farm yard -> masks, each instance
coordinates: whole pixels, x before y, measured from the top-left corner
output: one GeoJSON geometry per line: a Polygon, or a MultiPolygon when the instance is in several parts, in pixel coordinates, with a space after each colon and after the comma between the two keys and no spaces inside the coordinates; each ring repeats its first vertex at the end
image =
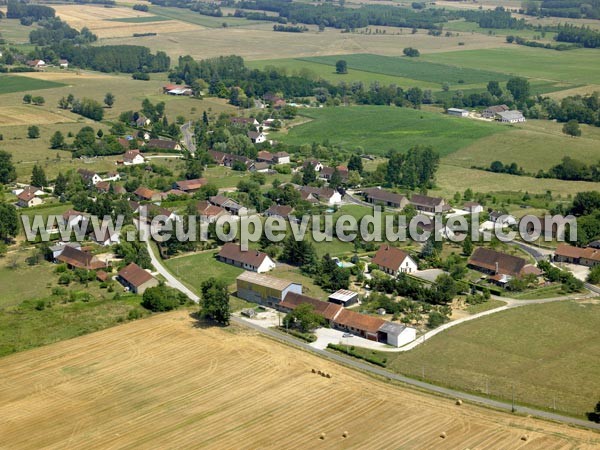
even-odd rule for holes
{"type": "Polygon", "coordinates": [[[152,445],[164,448],[199,446],[210,448],[229,448],[242,446],[250,448],[305,448],[309,447],[338,448],[392,447],[413,448],[470,448],[493,447],[543,449],[596,448],[600,441],[595,433],[529,418],[508,415],[468,405],[456,406],[453,400],[430,396],[384,383],[315,356],[260,337],[245,329],[208,328],[195,322],[186,310],[160,315],[43,348],[5,357],[0,378],[0,413],[4,419],[0,424],[0,435],[14,447],[55,447],[86,448],[103,445],[119,447],[152,445]],[[312,373],[313,368],[332,374],[330,379],[312,373]]]}

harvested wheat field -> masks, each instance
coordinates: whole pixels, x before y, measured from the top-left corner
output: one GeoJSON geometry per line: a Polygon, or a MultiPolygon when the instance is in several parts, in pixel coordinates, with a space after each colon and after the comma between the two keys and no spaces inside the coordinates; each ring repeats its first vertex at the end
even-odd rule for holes
{"type": "Polygon", "coordinates": [[[100,38],[130,37],[135,33],[157,33],[182,32],[201,29],[200,26],[176,20],[165,20],[150,13],[143,12],[124,7],[106,8],[100,6],[78,5],[51,5],[56,11],[56,15],[73,27],[79,30],[84,27],[88,28],[100,38]],[[156,21],[145,21],[135,22],[136,19],[149,20],[154,17],[156,21]],[[113,19],[129,19],[132,21],[117,21],[113,19]]]}
{"type": "Polygon", "coordinates": [[[31,125],[35,124],[39,125],[69,122],[73,122],[72,118],[67,117],[59,113],[55,113],[35,106],[27,105],[29,106],[0,106],[0,126],[31,125]]]}
{"type": "Polygon", "coordinates": [[[599,448],[600,436],[595,433],[532,419],[516,417],[467,405],[456,406],[452,400],[435,397],[388,385],[310,354],[284,346],[241,328],[222,329],[197,327],[186,311],[156,316],[71,340],[3,358],[0,373],[0,448],[117,448],[132,447],[157,448],[281,448],[290,449],[323,448],[484,449],[574,449],[599,448]],[[331,374],[331,379],[311,372],[314,368],[331,374]]]}

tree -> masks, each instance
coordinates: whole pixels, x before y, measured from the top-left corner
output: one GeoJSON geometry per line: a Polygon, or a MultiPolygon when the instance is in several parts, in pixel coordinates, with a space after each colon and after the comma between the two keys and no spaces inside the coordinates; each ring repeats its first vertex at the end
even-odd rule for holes
{"type": "Polygon", "coordinates": [[[59,197],[66,192],[68,179],[61,173],[63,172],[59,172],[55,181],[54,188],[54,194],[59,197]]]}
{"type": "Polygon", "coordinates": [[[15,206],[10,204],[4,203],[0,203],[0,241],[8,242],[10,238],[14,237],[17,235],[19,228],[19,217],[15,206]]]}
{"type": "Polygon", "coordinates": [[[59,149],[63,148],[65,144],[65,140],[63,134],[58,129],[52,136],[50,140],[50,148],[53,149],[59,149]]]}
{"type": "Polygon", "coordinates": [[[594,411],[586,414],[587,416],[588,420],[598,423],[600,423],[600,400],[595,406],[594,411]]]}
{"type": "Polygon", "coordinates": [[[12,154],[3,150],[0,150],[0,183],[4,184],[12,182],[16,179],[16,170],[12,162],[12,154]]]}
{"type": "Polygon", "coordinates": [[[44,171],[42,167],[36,164],[35,164],[32,170],[31,185],[36,187],[40,187],[41,188],[48,185],[48,182],[44,171]]]}
{"type": "Polygon", "coordinates": [[[33,126],[29,126],[27,131],[27,135],[29,139],[36,139],[40,137],[40,131],[38,126],[32,125],[33,126]]]}
{"type": "Polygon", "coordinates": [[[201,286],[202,300],[201,308],[200,312],[202,317],[225,325],[229,325],[230,316],[229,293],[225,282],[212,277],[203,282],[201,286]]]}
{"type": "Polygon", "coordinates": [[[104,103],[107,107],[112,108],[112,105],[113,107],[115,101],[115,97],[111,92],[107,92],[105,95],[104,99],[104,103]]]}
{"type": "Polygon", "coordinates": [[[348,165],[348,170],[351,171],[356,171],[360,174],[362,175],[364,169],[363,166],[362,158],[358,155],[352,155],[349,160],[348,165]]]}
{"type": "Polygon", "coordinates": [[[512,95],[516,102],[521,102],[525,100],[529,97],[530,91],[530,86],[529,82],[526,78],[520,77],[513,77],[508,80],[507,85],[507,89],[512,95]]]}
{"type": "Polygon", "coordinates": [[[25,94],[23,97],[23,102],[27,104],[30,104],[32,100],[32,95],[30,94],[25,94]]]}
{"type": "Polygon", "coordinates": [[[317,177],[316,172],[313,167],[313,166],[309,164],[303,169],[302,182],[305,185],[307,185],[315,181],[316,181],[317,177]]]}
{"type": "Polygon", "coordinates": [[[406,47],[408,48],[404,48],[403,51],[404,55],[410,57],[419,57],[420,55],[420,53],[418,49],[410,47],[406,47]]]}
{"type": "Polygon", "coordinates": [[[36,96],[31,98],[31,101],[34,105],[39,106],[43,105],[45,102],[45,101],[44,97],[40,96],[36,96]]]}
{"type": "Polygon", "coordinates": [[[336,63],[336,73],[339,74],[346,74],[348,73],[347,66],[347,62],[344,60],[338,60],[336,63]]]}
{"type": "Polygon", "coordinates": [[[342,178],[340,173],[337,167],[335,167],[329,181],[329,185],[332,189],[336,189],[342,185],[342,178]]]}
{"type": "Polygon", "coordinates": [[[158,286],[147,288],[143,295],[141,306],[154,312],[161,312],[173,310],[186,302],[187,298],[184,294],[163,284],[158,286]]]}
{"type": "Polygon", "coordinates": [[[462,244],[462,251],[463,255],[468,256],[470,256],[473,251],[473,247],[474,247],[471,239],[469,235],[467,235],[462,244]]]}
{"type": "Polygon", "coordinates": [[[203,173],[204,167],[201,161],[197,159],[188,159],[186,162],[186,170],[184,175],[186,179],[196,179],[201,178],[203,173]]]}
{"type": "Polygon", "coordinates": [[[308,303],[304,303],[299,305],[291,312],[285,316],[284,323],[287,327],[294,326],[298,327],[304,333],[308,332],[324,324],[324,318],[314,311],[314,306],[308,303]]]}
{"type": "Polygon", "coordinates": [[[301,239],[297,241],[292,232],[285,238],[283,251],[281,256],[282,260],[294,265],[301,266],[305,266],[314,265],[316,260],[316,252],[313,245],[307,240],[301,239]]]}
{"type": "Polygon", "coordinates": [[[574,119],[567,121],[563,126],[562,131],[562,132],[570,136],[576,137],[581,136],[581,130],[578,121],[574,119]]]}
{"type": "Polygon", "coordinates": [[[498,81],[493,80],[488,82],[487,86],[487,90],[492,96],[499,97],[502,95],[502,90],[498,81]]]}

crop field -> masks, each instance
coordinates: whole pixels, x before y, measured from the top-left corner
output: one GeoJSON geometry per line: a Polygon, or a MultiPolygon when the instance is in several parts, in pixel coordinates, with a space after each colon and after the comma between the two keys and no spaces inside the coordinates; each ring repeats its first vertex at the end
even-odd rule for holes
{"type": "Polygon", "coordinates": [[[137,23],[158,22],[168,20],[168,18],[159,16],[141,16],[137,17],[127,17],[123,18],[105,19],[107,20],[116,22],[133,23],[137,23]]]}
{"type": "Polygon", "coordinates": [[[600,62],[600,49],[579,49],[562,52],[514,45],[508,46],[501,48],[496,48],[485,50],[469,50],[454,52],[447,52],[422,55],[422,59],[432,62],[466,68],[502,68],[502,72],[516,75],[547,80],[561,81],[577,84],[599,84],[600,62]]]}
{"type": "Polygon", "coordinates": [[[600,318],[600,304],[595,300],[575,302],[568,301],[539,305],[532,305],[495,314],[448,330],[432,338],[427,344],[409,352],[396,355],[390,366],[397,372],[420,376],[425,369],[425,377],[435,382],[471,391],[486,392],[486,380],[490,395],[510,400],[513,384],[517,401],[551,409],[556,405],[556,410],[580,416],[593,409],[598,397],[598,378],[600,374],[600,331],[597,325],[600,318]]]}
{"type": "Polygon", "coordinates": [[[2,37],[12,44],[29,44],[29,33],[33,30],[39,28],[36,23],[29,26],[25,26],[21,25],[19,19],[8,19],[4,18],[2,21],[2,25],[1,29],[2,37]]]}
{"type": "Polygon", "coordinates": [[[557,424],[486,410],[470,405],[455,406],[453,400],[431,396],[381,382],[318,357],[263,338],[246,329],[198,326],[185,310],[156,316],[46,347],[5,357],[0,378],[0,434],[4,443],[13,448],[66,447],[73,448],[150,446],[164,448],[310,448],[465,448],[592,449],[600,442],[597,434],[557,424]],[[311,368],[326,371],[332,378],[326,378],[312,373],[311,368]],[[520,440],[526,433],[527,441],[520,440]]]}
{"type": "Polygon", "coordinates": [[[32,78],[20,76],[8,75],[0,75],[0,95],[3,94],[16,92],[31,91],[53,88],[64,86],[64,84],[53,81],[32,78]]]}
{"type": "MultiPolygon", "coordinates": [[[[467,22],[463,20],[453,20],[455,21],[450,21],[444,24],[444,29],[447,30],[461,32],[467,32],[483,34],[490,34],[502,36],[512,35],[513,36],[519,36],[528,39],[533,39],[534,36],[539,36],[540,32],[538,31],[525,29],[521,30],[511,29],[491,29],[481,28],[476,22],[467,22]]],[[[552,42],[552,39],[556,33],[547,32],[545,37],[540,41],[547,42],[552,42]]]]}
{"type": "Polygon", "coordinates": [[[519,193],[542,194],[550,190],[554,195],[559,195],[565,198],[570,195],[572,196],[579,192],[585,191],[600,190],[600,183],[573,181],[567,181],[552,179],[540,179],[532,177],[517,176],[495,173],[446,164],[443,160],[436,175],[436,190],[429,191],[431,195],[445,196],[450,199],[456,192],[464,192],[468,187],[476,192],[488,193],[502,191],[519,193]]]}
{"type": "Polygon", "coordinates": [[[591,126],[582,125],[582,136],[577,138],[568,137],[562,133],[562,124],[544,120],[530,120],[515,129],[485,137],[472,144],[449,155],[445,158],[444,162],[460,165],[464,167],[488,167],[492,161],[499,160],[505,163],[515,162],[529,172],[534,173],[541,169],[546,170],[560,162],[565,155],[587,163],[600,161],[600,128],[591,126]]]}
{"type": "Polygon", "coordinates": [[[133,33],[145,33],[150,32],[157,33],[184,32],[199,29],[195,25],[180,21],[159,19],[150,21],[145,18],[153,18],[152,14],[123,7],[105,8],[100,6],[82,5],[53,5],[57,15],[76,29],[87,27],[100,38],[115,38],[132,36],[133,33]],[[123,19],[118,21],[114,19],[123,19]]]}
{"type": "Polygon", "coordinates": [[[250,21],[243,18],[229,17],[215,17],[202,15],[196,12],[185,9],[172,7],[165,7],[153,5],[150,5],[150,12],[166,19],[171,19],[185,22],[207,28],[223,28],[223,23],[227,24],[227,27],[241,27],[250,26],[255,24],[264,23],[261,21],[250,21]]]}
{"type": "MultiPolygon", "coordinates": [[[[418,80],[440,84],[447,82],[452,85],[461,84],[467,85],[485,83],[491,80],[504,81],[510,78],[506,74],[496,71],[467,68],[451,65],[432,63],[421,61],[415,58],[382,56],[373,54],[353,54],[351,55],[323,56],[318,57],[302,58],[302,60],[324,64],[335,67],[337,61],[342,58],[347,62],[349,69],[353,69],[400,77],[412,80],[418,80]]],[[[501,66],[489,66],[493,67],[503,67],[501,66]]]]}
{"type": "Polygon", "coordinates": [[[46,110],[37,106],[23,104],[16,106],[0,106],[0,127],[7,126],[30,125],[52,124],[64,122],[71,122],[73,121],[72,117],[66,117],[59,113],[46,110]]]}
{"type": "Polygon", "coordinates": [[[345,107],[302,110],[301,113],[315,120],[290,129],[288,133],[279,135],[276,138],[291,144],[301,145],[307,143],[328,141],[351,149],[362,147],[365,152],[372,154],[383,154],[391,149],[407,150],[414,145],[431,145],[441,156],[446,155],[470,144],[483,137],[502,132],[508,129],[497,124],[456,118],[437,113],[404,108],[377,106],[357,106],[355,107],[345,107]]]}

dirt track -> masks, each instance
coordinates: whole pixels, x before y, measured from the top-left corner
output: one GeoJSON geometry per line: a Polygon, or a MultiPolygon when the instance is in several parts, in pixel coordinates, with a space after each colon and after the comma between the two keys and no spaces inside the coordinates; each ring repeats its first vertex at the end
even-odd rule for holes
{"type": "Polygon", "coordinates": [[[515,417],[467,405],[457,406],[452,401],[390,386],[307,353],[292,349],[239,328],[229,329],[198,329],[186,312],[175,312],[154,317],[2,359],[0,374],[0,448],[97,448],[133,446],[159,448],[310,448],[316,446],[327,448],[400,448],[541,449],[598,448],[600,435],[533,419],[515,417]],[[331,380],[312,373],[313,368],[332,374],[331,380]]]}

